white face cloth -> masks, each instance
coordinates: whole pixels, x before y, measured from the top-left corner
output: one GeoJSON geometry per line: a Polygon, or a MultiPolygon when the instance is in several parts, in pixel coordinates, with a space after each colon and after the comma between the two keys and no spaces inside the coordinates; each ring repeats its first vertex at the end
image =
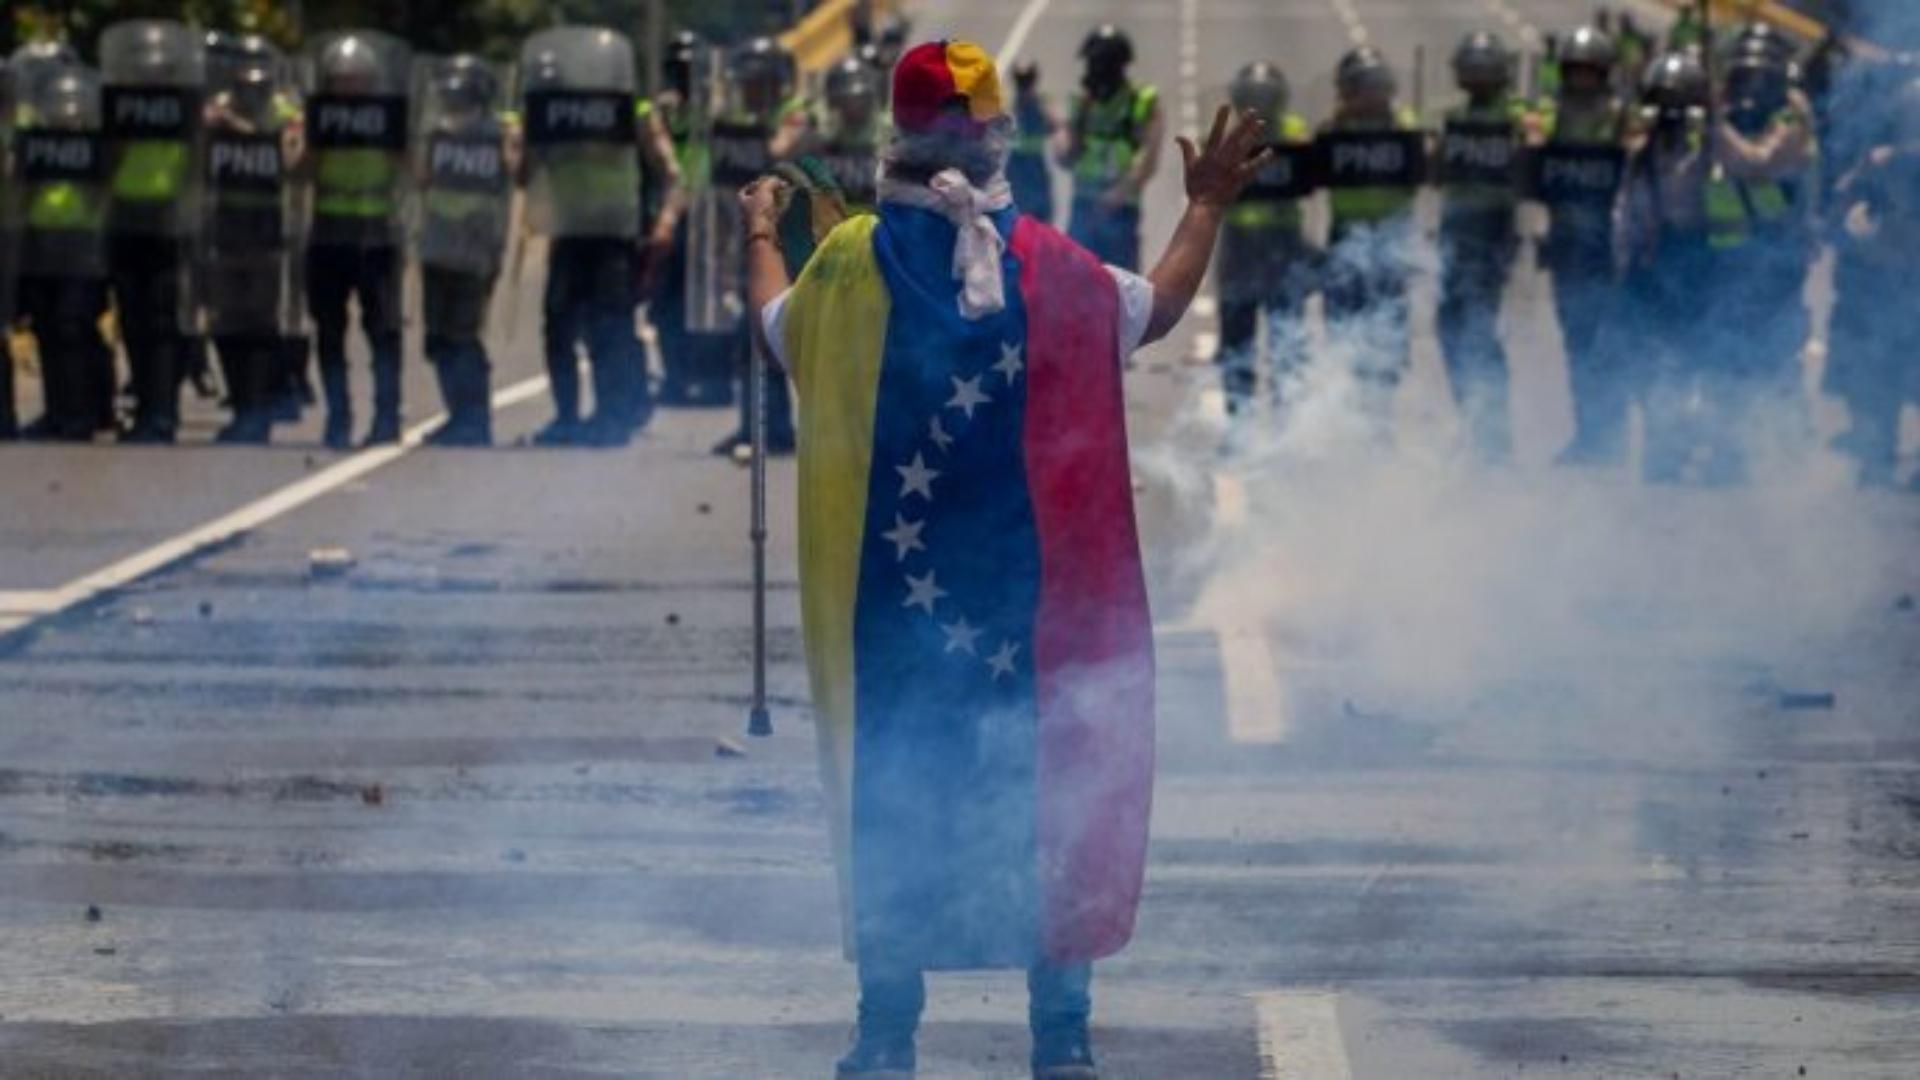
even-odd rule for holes
{"type": "Polygon", "coordinates": [[[986,186],[977,189],[960,170],[946,168],[924,185],[883,178],[877,191],[881,200],[938,212],[958,229],[952,260],[952,278],[963,283],[957,301],[961,317],[973,321],[1001,311],[1005,308],[1004,282],[1001,264],[1005,243],[989,214],[1012,206],[1011,188],[1003,175],[996,175],[986,186]]]}

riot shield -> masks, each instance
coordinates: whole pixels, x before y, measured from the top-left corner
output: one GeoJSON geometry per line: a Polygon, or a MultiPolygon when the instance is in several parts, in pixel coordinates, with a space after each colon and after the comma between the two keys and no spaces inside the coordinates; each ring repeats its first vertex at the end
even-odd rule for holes
{"type": "Polygon", "coordinates": [[[291,79],[288,64],[276,55],[266,54],[215,65],[204,115],[200,162],[201,218],[193,259],[202,287],[195,323],[210,335],[280,336],[296,332],[301,315],[293,277],[295,209],[290,180],[291,118],[286,106],[291,79]]]}
{"type": "Polygon", "coordinates": [[[536,34],[526,42],[521,58],[521,101],[528,155],[527,214],[532,229],[553,237],[637,237],[640,223],[640,169],[634,95],[634,69],[631,42],[622,34],[605,28],[558,27],[536,34]]]}
{"type": "Polygon", "coordinates": [[[15,69],[19,97],[9,163],[10,174],[3,207],[5,228],[16,250],[15,265],[20,278],[105,278],[106,270],[103,236],[107,155],[101,135],[100,84],[97,73],[80,66],[49,66],[25,78],[15,69]]]}
{"type": "Polygon", "coordinates": [[[120,235],[136,234],[178,238],[190,235],[195,223],[195,145],[204,79],[204,43],[202,37],[180,22],[158,19],[125,21],[108,27],[101,36],[102,124],[108,152],[109,187],[112,197],[108,231],[120,235]]]}
{"type": "Polygon", "coordinates": [[[403,238],[409,189],[406,158],[410,129],[411,53],[403,41],[376,30],[349,30],[322,36],[311,50],[313,89],[305,104],[304,140],[309,163],[305,171],[312,191],[309,241],[313,246],[369,248],[397,246],[403,238]]]}
{"type": "Polygon", "coordinates": [[[1446,123],[1439,140],[1436,168],[1438,182],[1444,187],[1465,186],[1511,189],[1519,183],[1520,144],[1517,126],[1510,121],[1488,122],[1451,119],[1446,123]]]}
{"type": "Polygon", "coordinates": [[[698,137],[704,142],[708,164],[704,183],[691,192],[688,239],[687,324],[690,331],[701,333],[729,333],[736,329],[745,310],[744,222],[739,202],[740,190],[773,168],[770,126],[735,110],[723,115],[730,94],[720,55],[709,55],[704,78],[696,80],[695,111],[698,137]]]}
{"type": "Polygon", "coordinates": [[[506,131],[499,114],[503,96],[497,71],[473,55],[423,59],[418,79],[419,117],[414,142],[414,167],[420,186],[418,254],[421,265],[489,278],[501,268],[512,202],[506,131]]]}

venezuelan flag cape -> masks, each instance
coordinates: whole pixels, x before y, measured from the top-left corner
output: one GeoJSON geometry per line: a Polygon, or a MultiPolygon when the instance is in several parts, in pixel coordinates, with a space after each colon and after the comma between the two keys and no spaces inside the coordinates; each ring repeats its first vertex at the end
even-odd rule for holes
{"type": "Polygon", "coordinates": [[[1134,515],[1123,413],[1116,282],[1093,257],[1048,227],[1007,210],[995,219],[1007,244],[1004,311],[973,322],[960,317],[950,266],[956,229],[938,213],[886,203],[877,214],[848,219],[825,239],[791,291],[778,332],[801,398],[800,535],[804,633],[833,823],[848,953],[936,970],[1088,961],[1117,952],[1131,935],[1144,869],[1153,763],[1151,629],[1134,515]]]}

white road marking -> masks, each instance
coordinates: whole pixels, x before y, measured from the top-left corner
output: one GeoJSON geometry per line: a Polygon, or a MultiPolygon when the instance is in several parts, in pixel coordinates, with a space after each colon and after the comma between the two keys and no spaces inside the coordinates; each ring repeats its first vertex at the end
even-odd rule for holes
{"type": "Polygon", "coordinates": [[[1006,69],[1018,59],[1018,54],[1038,20],[1052,0],[1030,0],[1017,19],[1006,40],[996,57],[996,63],[999,68],[1006,69]]]}
{"type": "MultiPolygon", "coordinates": [[[[1218,593],[1204,601],[1198,619],[1212,631],[1218,644],[1223,680],[1229,740],[1239,745],[1278,745],[1286,742],[1291,733],[1284,706],[1285,697],[1268,639],[1265,621],[1256,614],[1243,613],[1218,593]]],[[[1245,486],[1231,469],[1219,468],[1213,474],[1216,527],[1226,532],[1244,527],[1249,516],[1249,499],[1245,486]]],[[[1224,393],[1214,390],[1209,397],[1219,397],[1218,411],[1225,413],[1224,393]]]]}
{"type": "MultiPolygon", "coordinates": [[[[446,420],[444,412],[409,427],[398,444],[364,449],[324,469],[191,530],[175,536],[54,589],[28,594],[0,594],[9,597],[30,596],[31,608],[17,608],[10,602],[0,606],[0,636],[21,629],[39,619],[85,602],[266,523],[397,461],[422,445],[423,439],[446,420]]],[[[548,388],[548,378],[542,374],[494,391],[490,406],[497,411],[541,394],[548,388]]]]}
{"type": "Polygon", "coordinates": [[[1262,1080],[1351,1080],[1352,1074],[1337,1016],[1339,995],[1329,992],[1286,991],[1254,994],[1262,1080]]]}

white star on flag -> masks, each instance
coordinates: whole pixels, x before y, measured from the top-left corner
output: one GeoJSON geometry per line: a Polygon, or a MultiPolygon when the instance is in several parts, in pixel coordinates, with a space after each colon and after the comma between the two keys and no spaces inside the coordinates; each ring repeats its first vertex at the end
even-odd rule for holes
{"type": "Polygon", "coordinates": [[[1009,385],[1013,384],[1024,366],[1022,359],[1022,347],[1017,343],[1006,343],[1001,345],[1001,358],[991,369],[1004,375],[1009,385]]]}
{"type": "Polygon", "coordinates": [[[916,550],[924,550],[926,546],[920,537],[927,522],[908,522],[901,514],[896,514],[896,523],[894,528],[881,534],[888,541],[897,546],[897,561],[903,561],[909,552],[916,550]]]}
{"type": "Polygon", "coordinates": [[[917,492],[928,501],[932,501],[931,484],[942,473],[927,468],[920,453],[916,452],[912,462],[905,466],[896,466],[896,471],[902,475],[903,485],[900,495],[902,499],[917,492]]]}
{"type": "Polygon", "coordinates": [[[931,616],[937,601],[949,594],[935,583],[935,572],[929,570],[923,577],[917,578],[910,574],[906,575],[909,594],[903,605],[907,607],[921,607],[931,616]]]}
{"type": "Polygon", "coordinates": [[[930,438],[940,450],[944,452],[949,450],[954,441],[953,437],[945,431],[940,417],[935,415],[930,422],[930,438]]]}
{"type": "Polygon", "coordinates": [[[994,681],[1014,674],[1014,659],[1020,646],[1011,641],[1005,641],[998,652],[987,659],[994,681]]]}
{"type": "Polygon", "coordinates": [[[983,631],[969,625],[964,616],[952,624],[941,626],[947,637],[945,652],[950,653],[958,650],[977,656],[975,642],[983,631]]]}
{"type": "Polygon", "coordinates": [[[991,402],[991,398],[981,391],[982,377],[977,376],[971,379],[963,380],[957,377],[950,377],[955,389],[954,396],[947,402],[947,407],[961,409],[969,421],[976,407],[991,402]]]}

